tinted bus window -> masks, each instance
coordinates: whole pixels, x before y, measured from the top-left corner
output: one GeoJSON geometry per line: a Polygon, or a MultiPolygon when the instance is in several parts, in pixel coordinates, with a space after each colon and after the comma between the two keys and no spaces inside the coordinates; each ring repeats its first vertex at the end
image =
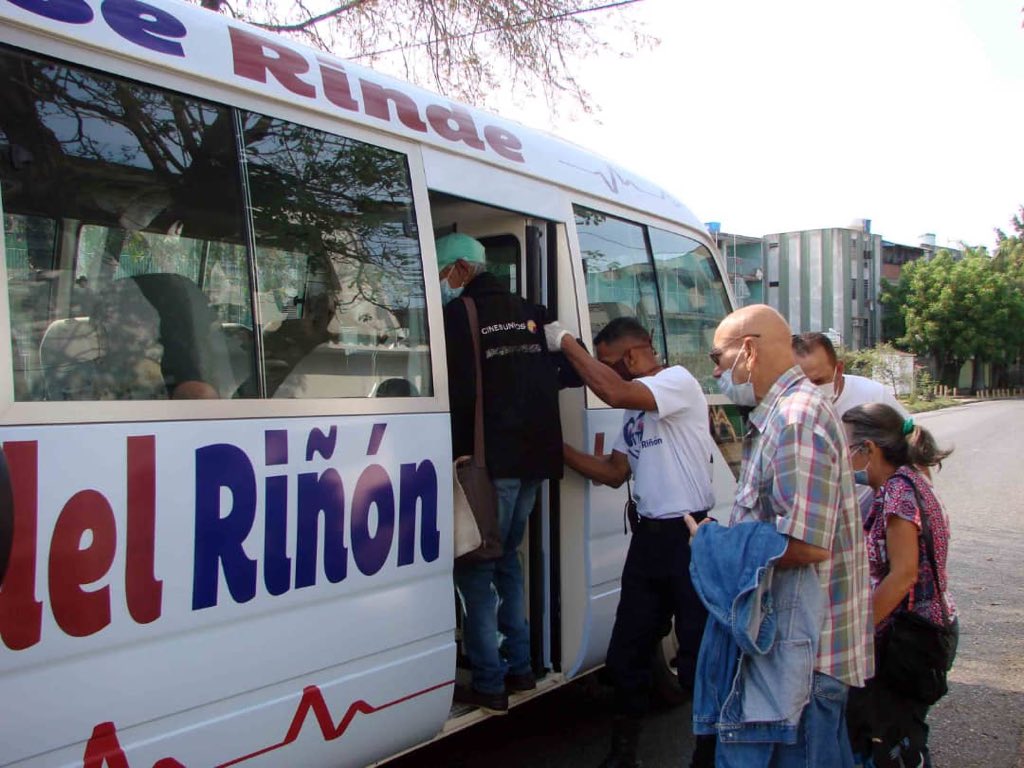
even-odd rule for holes
{"type": "Polygon", "coordinates": [[[6,51],[0,57],[0,73],[6,85],[0,97],[0,172],[9,243],[13,232],[24,230],[29,253],[25,267],[8,273],[10,296],[28,292],[40,297],[31,318],[15,310],[11,317],[17,399],[36,400],[162,399],[174,396],[235,397],[243,387],[230,368],[226,344],[196,278],[212,246],[240,248],[243,222],[230,110],[173,94],[6,51]],[[43,228],[42,221],[54,235],[48,246],[32,232],[43,228]]]}
{"type": "Polygon", "coordinates": [[[706,392],[714,393],[718,391],[712,376],[713,366],[708,358],[715,328],[729,311],[728,295],[712,253],[697,241],[682,235],[630,222],[595,211],[576,206],[576,221],[585,268],[592,332],[596,335],[613,317],[633,316],[652,331],[655,345],[669,364],[683,364],[702,384],[706,392]]]}
{"type": "Polygon", "coordinates": [[[683,365],[700,381],[707,392],[718,392],[717,386],[711,376],[714,367],[709,358],[715,327],[730,312],[727,292],[713,256],[707,248],[690,238],[654,228],[648,228],[668,343],[668,363],[683,365]]]}
{"type": "Polygon", "coordinates": [[[656,348],[663,357],[667,354],[662,328],[653,266],[651,262],[642,226],[576,205],[575,210],[577,230],[585,272],[592,333],[596,335],[612,319],[623,316],[634,317],[651,332],[656,348]]]}
{"type": "Polygon", "coordinates": [[[253,114],[243,116],[246,169],[251,193],[268,395],[275,397],[332,397],[377,395],[383,383],[386,393],[430,394],[429,355],[424,288],[408,169],[403,155],[369,144],[253,114]]]}
{"type": "Polygon", "coordinates": [[[399,153],[259,115],[243,113],[176,94],[8,51],[0,51],[0,170],[11,317],[15,396],[19,400],[117,400],[121,399],[398,396],[430,394],[430,365],[422,273],[406,157],[399,153]],[[265,354],[257,360],[256,333],[262,337],[265,354]],[[243,182],[247,182],[251,209],[243,205],[243,182]]]}

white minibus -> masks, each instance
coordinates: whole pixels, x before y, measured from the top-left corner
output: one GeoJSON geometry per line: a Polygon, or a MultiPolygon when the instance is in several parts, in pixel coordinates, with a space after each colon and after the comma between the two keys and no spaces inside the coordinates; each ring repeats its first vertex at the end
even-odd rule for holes
{"type": "MultiPolygon", "coordinates": [[[[484,713],[452,706],[454,684],[461,676],[453,566],[451,449],[442,311],[433,240],[453,230],[474,235],[485,245],[490,269],[587,341],[614,316],[634,315],[652,329],[661,356],[691,369],[708,391],[719,502],[727,504],[738,452],[739,416],[714,388],[708,353],[713,330],[733,302],[712,242],[698,220],[670,194],[573,145],[177,0],[0,0],[0,333],[11,341],[0,346],[0,513],[13,511],[13,539],[0,595],[0,765],[93,767],[368,766],[484,719],[484,713]]],[[[546,486],[523,547],[537,691],[511,697],[513,707],[600,667],[608,643],[628,538],[623,531],[624,490],[599,487],[570,472],[546,486]]],[[[622,418],[583,388],[560,393],[564,436],[578,448],[609,451],[622,418]]],[[[670,680],[672,652],[668,637],[659,673],[670,680]]]]}

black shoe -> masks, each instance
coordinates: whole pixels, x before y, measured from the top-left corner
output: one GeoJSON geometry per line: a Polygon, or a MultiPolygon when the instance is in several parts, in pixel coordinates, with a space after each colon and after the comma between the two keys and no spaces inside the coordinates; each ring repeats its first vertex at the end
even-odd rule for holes
{"type": "Polygon", "coordinates": [[[509,706],[507,693],[503,692],[490,694],[481,692],[471,687],[456,686],[454,694],[455,703],[473,706],[492,714],[502,715],[507,714],[509,706]]]}
{"type": "Polygon", "coordinates": [[[642,723],[639,718],[631,717],[615,716],[612,723],[611,751],[598,768],[642,768],[642,764],[637,757],[637,747],[642,723]]]}
{"type": "Polygon", "coordinates": [[[528,671],[522,674],[506,674],[505,681],[506,690],[511,693],[528,691],[536,689],[536,679],[533,673],[528,671]]]}

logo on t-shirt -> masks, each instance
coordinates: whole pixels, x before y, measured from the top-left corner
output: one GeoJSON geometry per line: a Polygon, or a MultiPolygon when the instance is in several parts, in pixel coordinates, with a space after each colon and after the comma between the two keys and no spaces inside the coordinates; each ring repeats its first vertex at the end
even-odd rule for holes
{"type": "Polygon", "coordinates": [[[639,458],[641,449],[656,446],[662,444],[662,440],[659,436],[648,440],[643,439],[645,425],[644,424],[644,412],[639,412],[637,415],[627,420],[624,425],[623,430],[623,436],[628,448],[628,453],[634,458],[639,458]]]}

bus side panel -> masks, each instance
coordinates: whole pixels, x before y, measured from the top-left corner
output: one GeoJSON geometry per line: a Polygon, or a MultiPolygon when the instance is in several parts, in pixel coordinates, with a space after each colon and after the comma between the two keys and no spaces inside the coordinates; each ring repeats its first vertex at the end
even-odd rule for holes
{"type": "Polygon", "coordinates": [[[440,730],[450,705],[455,659],[452,583],[450,439],[447,414],[2,428],[0,438],[11,472],[16,514],[14,554],[0,596],[0,741],[4,763],[48,764],[63,755],[85,757],[123,749],[140,766],[167,756],[190,765],[232,765],[244,758],[265,765],[360,765],[419,742],[440,730]]]}
{"type": "MultiPolygon", "coordinates": [[[[604,662],[619,600],[622,572],[630,539],[623,509],[627,498],[626,487],[616,489],[585,480],[584,497],[584,564],[587,588],[583,630],[576,657],[570,668],[569,677],[588,671],[604,662]]],[[[585,411],[585,445],[592,451],[596,445],[602,445],[605,453],[611,452],[622,425],[623,410],[618,409],[595,409],[585,411]]],[[[713,479],[717,501],[713,514],[719,520],[728,521],[736,486],[736,481],[723,454],[716,445],[713,458],[713,479]]]]}
{"type": "MultiPolygon", "coordinates": [[[[623,508],[628,496],[624,486],[617,489],[586,481],[584,495],[584,541],[587,594],[587,602],[583,636],[577,655],[570,667],[570,677],[604,663],[618,602],[622,569],[629,543],[629,537],[623,530],[623,508]]],[[[621,428],[623,411],[619,410],[597,409],[585,411],[585,445],[591,451],[597,443],[603,445],[604,453],[610,453],[621,428]]]]}

